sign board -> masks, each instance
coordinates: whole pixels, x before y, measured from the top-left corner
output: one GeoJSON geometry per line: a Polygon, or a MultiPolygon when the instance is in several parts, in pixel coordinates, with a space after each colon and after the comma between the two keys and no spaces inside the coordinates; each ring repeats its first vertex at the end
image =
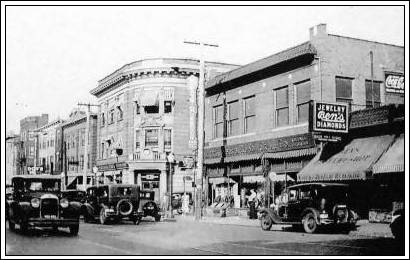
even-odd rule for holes
{"type": "Polygon", "coordinates": [[[183,159],[184,167],[191,169],[192,169],[194,165],[194,161],[193,157],[185,156],[183,159]]]}
{"type": "Polygon", "coordinates": [[[339,103],[332,103],[314,102],[313,115],[313,131],[325,132],[348,133],[348,113],[347,104],[339,103]]]}
{"type": "Polygon", "coordinates": [[[190,176],[184,176],[183,179],[185,181],[193,181],[193,178],[190,176]]]}
{"type": "Polygon", "coordinates": [[[141,176],[141,180],[144,181],[159,181],[159,175],[151,174],[142,174],[141,176]]]}
{"type": "Polygon", "coordinates": [[[385,71],[385,88],[386,92],[391,93],[395,93],[404,94],[404,75],[403,73],[395,72],[391,72],[385,71]]]}
{"type": "Polygon", "coordinates": [[[332,134],[315,133],[314,134],[314,138],[319,141],[334,142],[340,142],[342,138],[339,136],[332,134]]]}

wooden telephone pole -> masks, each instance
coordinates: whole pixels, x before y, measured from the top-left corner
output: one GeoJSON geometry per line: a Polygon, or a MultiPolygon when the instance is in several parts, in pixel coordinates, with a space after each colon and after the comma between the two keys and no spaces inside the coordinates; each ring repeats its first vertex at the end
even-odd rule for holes
{"type": "MultiPolygon", "coordinates": [[[[185,45],[186,44],[196,45],[200,47],[200,62],[199,73],[198,96],[198,118],[197,135],[198,137],[197,156],[196,160],[197,164],[196,171],[199,176],[195,176],[195,185],[197,181],[197,177],[201,179],[200,189],[201,193],[196,194],[194,211],[195,215],[195,219],[199,220],[202,216],[202,208],[203,174],[203,159],[204,137],[204,101],[205,93],[204,89],[205,81],[205,68],[204,51],[204,47],[220,47],[216,44],[212,44],[199,41],[184,41],[185,45]]],[[[196,185],[195,190],[196,190],[198,185],[196,185]]]]}

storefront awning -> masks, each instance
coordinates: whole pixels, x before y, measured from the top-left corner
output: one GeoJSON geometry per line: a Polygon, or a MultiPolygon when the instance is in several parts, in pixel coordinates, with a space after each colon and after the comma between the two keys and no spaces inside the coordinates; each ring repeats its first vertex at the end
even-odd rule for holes
{"type": "Polygon", "coordinates": [[[321,155],[323,151],[315,156],[299,173],[297,176],[298,181],[304,182],[311,181],[328,181],[351,180],[364,180],[369,176],[373,165],[377,160],[388,148],[394,140],[394,136],[389,135],[354,139],[340,152],[332,156],[328,159],[324,161],[320,160],[321,155]]]}
{"type": "Polygon", "coordinates": [[[270,172],[269,175],[269,179],[274,182],[281,182],[290,181],[294,181],[294,179],[290,176],[286,174],[277,174],[273,172],[270,172]]]}
{"type": "Polygon", "coordinates": [[[159,91],[156,89],[144,89],[140,98],[141,107],[142,106],[157,106],[159,103],[158,97],[159,91]]]}
{"type": "Polygon", "coordinates": [[[243,176],[243,183],[263,183],[265,182],[265,178],[261,175],[257,175],[255,176],[243,176]]]}
{"type": "Polygon", "coordinates": [[[318,150],[318,148],[314,147],[312,148],[310,148],[295,150],[281,152],[271,153],[265,153],[263,156],[263,158],[268,159],[282,159],[291,158],[300,157],[317,154],[318,150]]]}
{"type": "MultiPolygon", "coordinates": [[[[211,184],[215,184],[215,185],[224,183],[228,183],[228,182],[227,178],[223,177],[218,177],[216,178],[209,178],[209,183],[211,184]]],[[[229,177],[229,182],[232,183],[236,183],[235,181],[230,178],[229,177]]]]}
{"type": "Polygon", "coordinates": [[[224,162],[236,162],[240,161],[255,160],[259,160],[261,158],[262,154],[242,154],[244,155],[239,155],[228,157],[225,158],[224,162]]]}
{"type": "Polygon", "coordinates": [[[373,173],[375,174],[393,172],[404,172],[404,134],[401,134],[395,141],[391,147],[387,150],[373,167],[373,173]]]}

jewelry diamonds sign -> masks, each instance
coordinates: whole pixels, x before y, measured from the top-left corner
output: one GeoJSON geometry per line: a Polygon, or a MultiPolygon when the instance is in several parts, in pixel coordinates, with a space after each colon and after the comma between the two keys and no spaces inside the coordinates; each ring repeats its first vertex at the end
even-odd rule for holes
{"type": "Polygon", "coordinates": [[[347,104],[339,103],[330,103],[314,102],[313,115],[313,130],[323,132],[331,132],[348,133],[348,113],[347,104]]]}

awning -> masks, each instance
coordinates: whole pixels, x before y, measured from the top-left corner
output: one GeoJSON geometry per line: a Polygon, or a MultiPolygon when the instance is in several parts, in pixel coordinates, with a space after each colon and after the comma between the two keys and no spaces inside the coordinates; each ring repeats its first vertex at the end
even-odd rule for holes
{"type": "Polygon", "coordinates": [[[401,134],[395,141],[391,147],[387,150],[373,167],[373,172],[374,174],[391,172],[404,172],[404,134],[401,134]]]}
{"type": "Polygon", "coordinates": [[[318,150],[317,146],[312,148],[310,148],[295,150],[281,152],[271,153],[265,153],[263,156],[263,158],[270,159],[282,159],[291,158],[300,157],[317,154],[318,150]]]}
{"type": "Polygon", "coordinates": [[[253,176],[243,176],[243,183],[263,183],[265,182],[265,178],[261,175],[255,175],[253,176]]]}
{"type": "Polygon", "coordinates": [[[234,162],[250,160],[259,160],[261,158],[262,154],[242,154],[244,155],[238,155],[224,158],[224,162],[234,162]]]}
{"type": "Polygon", "coordinates": [[[157,106],[159,103],[158,96],[159,92],[158,89],[144,89],[140,98],[141,107],[142,106],[157,106]]]}
{"type": "Polygon", "coordinates": [[[286,174],[277,174],[273,172],[270,172],[269,175],[269,179],[274,182],[281,182],[290,181],[294,181],[294,179],[290,176],[286,174]]]}
{"type": "Polygon", "coordinates": [[[304,182],[309,181],[328,181],[351,180],[365,180],[370,174],[371,168],[377,160],[388,148],[394,140],[394,136],[389,135],[354,139],[340,152],[332,156],[325,161],[319,160],[323,151],[315,156],[308,165],[301,170],[297,176],[298,181],[304,182]]]}
{"type": "MultiPolygon", "coordinates": [[[[209,183],[211,184],[215,184],[215,185],[224,183],[228,183],[228,182],[227,178],[223,177],[218,177],[216,178],[209,178],[209,183]]],[[[232,183],[236,183],[235,181],[230,178],[229,177],[229,182],[232,183]]]]}

